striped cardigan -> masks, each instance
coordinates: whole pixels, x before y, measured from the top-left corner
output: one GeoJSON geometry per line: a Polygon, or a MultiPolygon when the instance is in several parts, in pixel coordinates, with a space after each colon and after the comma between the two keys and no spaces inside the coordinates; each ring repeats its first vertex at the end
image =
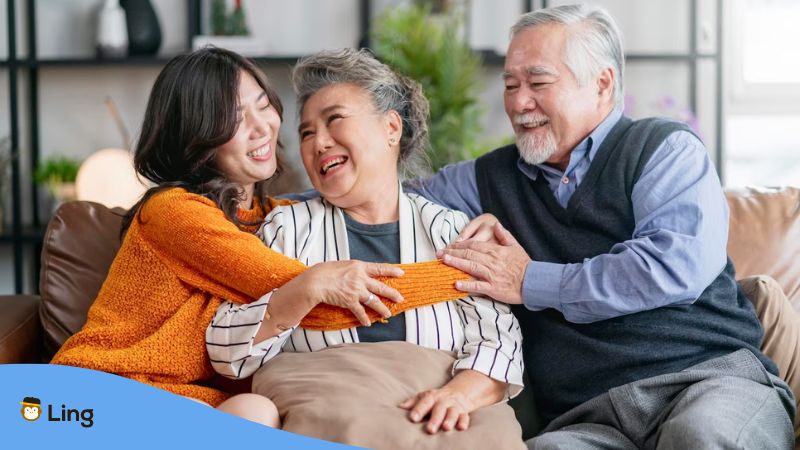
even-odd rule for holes
{"type": "MultiPolygon", "coordinates": [[[[509,396],[515,396],[522,388],[521,336],[519,326],[508,305],[475,296],[467,296],[455,301],[439,303],[406,311],[406,341],[429,348],[455,352],[457,357],[452,370],[472,369],[509,384],[509,396]]],[[[247,377],[282,351],[301,352],[317,351],[338,344],[359,342],[357,328],[329,331],[314,331],[295,326],[276,336],[257,343],[253,342],[272,294],[268,294],[255,302],[245,305],[228,302],[221,304],[206,334],[207,348],[213,366],[220,374],[234,378],[247,377]]],[[[343,210],[320,198],[275,208],[266,218],[258,233],[263,242],[272,249],[311,265],[321,262],[350,259],[343,210]]],[[[468,221],[466,215],[435,204],[418,195],[401,193],[399,217],[401,263],[434,260],[436,252],[453,240],[468,221]]]]}

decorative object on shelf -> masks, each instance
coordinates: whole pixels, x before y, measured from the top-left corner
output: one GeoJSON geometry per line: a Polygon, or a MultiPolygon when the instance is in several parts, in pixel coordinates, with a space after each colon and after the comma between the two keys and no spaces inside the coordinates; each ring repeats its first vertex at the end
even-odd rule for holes
{"type": "Polygon", "coordinates": [[[137,176],[130,153],[125,149],[106,148],[98,151],[89,156],[80,166],[75,182],[76,199],[97,202],[109,207],[122,207],[127,209],[134,205],[148,188],[137,176]]]}
{"type": "Polygon", "coordinates": [[[162,36],[159,21],[154,9],[149,0],[121,0],[121,5],[125,10],[129,43],[128,52],[131,55],[154,55],[158,50],[161,44],[162,36]]]}
{"type": "Polygon", "coordinates": [[[8,190],[10,183],[11,151],[10,140],[8,137],[0,138],[0,234],[4,230],[5,218],[4,211],[6,203],[8,199],[8,190]]]}
{"type": "Polygon", "coordinates": [[[234,8],[228,20],[228,35],[236,36],[249,35],[250,33],[246,21],[245,13],[240,0],[235,0],[234,8]]]}
{"type": "Polygon", "coordinates": [[[228,14],[228,0],[211,0],[210,29],[212,35],[200,35],[193,38],[192,46],[195,50],[209,45],[234,51],[245,56],[263,56],[267,51],[265,43],[251,36],[247,24],[245,11],[240,0],[235,0],[232,11],[228,14]]]}
{"type": "Polygon", "coordinates": [[[227,23],[226,0],[212,0],[211,4],[210,21],[211,34],[215,36],[220,36],[227,35],[227,23]]]}
{"type": "Polygon", "coordinates": [[[97,57],[105,59],[121,59],[126,57],[128,52],[128,35],[125,12],[120,6],[118,0],[105,0],[104,4],[98,13],[96,43],[97,57]]]}
{"type": "Polygon", "coordinates": [[[373,27],[372,46],[377,56],[398,71],[420,82],[430,103],[430,135],[431,147],[428,153],[434,170],[450,163],[471,158],[491,148],[481,145],[479,138],[482,133],[480,123],[481,111],[478,100],[482,58],[470,49],[459,33],[460,19],[451,14],[442,15],[438,18],[431,18],[432,4],[416,5],[393,9],[380,16],[373,27]]]}
{"type": "Polygon", "coordinates": [[[61,203],[75,199],[76,195],[75,190],[75,181],[80,165],[79,161],[72,158],[61,156],[44,159],[36,169],[34,175],[34,181],[40,185],[44,185],[54,202],[52,211],[61,203]]]}

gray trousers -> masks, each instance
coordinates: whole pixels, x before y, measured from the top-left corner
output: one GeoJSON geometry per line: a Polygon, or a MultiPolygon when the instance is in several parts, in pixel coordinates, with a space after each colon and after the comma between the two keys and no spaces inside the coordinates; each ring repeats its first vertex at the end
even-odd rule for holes
{"type": "Polygon", "coordinates": [[[789,449],[794,447],[793,419],[795,412],[795,402],[790,388],[779,378],[768,373],[758,359],[749,351],[744,349],[699,364],[677,373],[666,374],[619,386],[578,406],[558,417],[538,436],[526,442],[529,449],[789,449]]]}

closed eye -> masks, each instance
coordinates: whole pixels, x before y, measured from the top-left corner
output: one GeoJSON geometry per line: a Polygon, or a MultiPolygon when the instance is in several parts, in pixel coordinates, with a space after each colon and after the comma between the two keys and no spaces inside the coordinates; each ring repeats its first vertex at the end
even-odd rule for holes
{"type": "Polygon", "coordinates": [[[306,129],[307,130],[301,130],[300,133],[300,137],[301,141],[313,136],[314,134],[314,132],[310,130],[306,129]]]}
{"type": "Polygon", "coordinates": [[[336,120],[344,118],[344,116],[340,114],[336,113],[332,114],[327,118],[327,123],[330,124],[336,120]]]}

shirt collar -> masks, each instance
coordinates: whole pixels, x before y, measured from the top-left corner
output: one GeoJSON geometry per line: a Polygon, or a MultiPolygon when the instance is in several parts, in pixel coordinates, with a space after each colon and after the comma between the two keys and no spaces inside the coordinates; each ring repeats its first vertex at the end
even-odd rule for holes
{"type": "Polygon", "coordinates": [[[518,160],[517,165],[520,171],[531,179],[536,180],[540,169],[560,176],[564,173],[568,174],[581,159],[588,157],[589,163],[593,160],[600,146],[613,127],[618,122],[622,115],[622,109],[616,106],[601,123],[583,140],[570,152],[570,159],[566,171],[562,173],[561,171],[545,164],[530,165],[520,157],[518,160]]]}

